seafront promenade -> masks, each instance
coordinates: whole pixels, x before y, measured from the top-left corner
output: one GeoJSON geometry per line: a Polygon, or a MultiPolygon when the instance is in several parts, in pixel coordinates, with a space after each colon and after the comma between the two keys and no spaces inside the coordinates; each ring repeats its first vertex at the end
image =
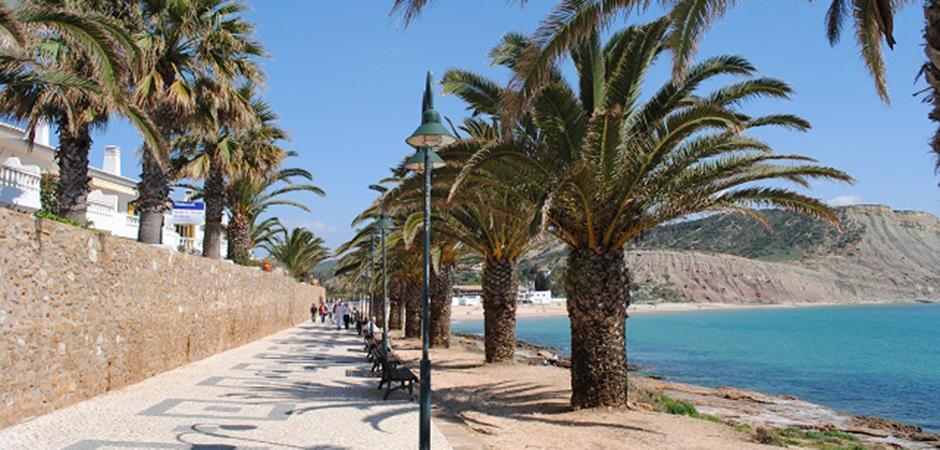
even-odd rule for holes
{"type": "MultiPolygon", "coordinates": [[[[307,323],[213,356],[0,431],[0,449],[20,449],[116,450],[131,449],[358,449],[363,448],[404,449],[417,447],[418,439],[418,405],[404,392],[395,392],[389,400],[383,401],[375,379],[367,377],[370,367],[361,351],[361,340],[352,331],[332,329],[329,324],[307,323]]],[[[432,444],[435,449],[452,448],[432,423],[432,444]]]]}

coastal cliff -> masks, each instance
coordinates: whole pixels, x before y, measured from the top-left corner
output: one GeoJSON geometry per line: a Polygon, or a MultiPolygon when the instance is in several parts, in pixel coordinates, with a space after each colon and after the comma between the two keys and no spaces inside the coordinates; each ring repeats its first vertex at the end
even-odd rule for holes
{"type": "MultiPolygon", "coordinates": [[[[635,283],[634,297],[635,301],[709,302],[763,304],[796,303],[850,303],[940,300],[940,218],[924,212],[896,211],[878,204],[838,208],[842,229],[794,214],[775,210],[765,212],[769,228],[752,219],[736,215],[715,216],[659,227],[631,245],[625,257],[635,283]]],[[[551,245],[531,255],[527,263],[544,270],[555,270],[564,264],[564,247],[551,245]]]]}

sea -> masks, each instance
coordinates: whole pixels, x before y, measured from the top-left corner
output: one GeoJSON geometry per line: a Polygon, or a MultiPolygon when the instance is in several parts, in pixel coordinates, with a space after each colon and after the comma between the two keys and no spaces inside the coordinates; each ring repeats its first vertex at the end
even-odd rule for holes
{"type": "MultiPolygon", "coordinates": [[[[851,413],[885,418],[916,425],[933,432],[940,432],[940,304],[905,304],[678,312],[657,312],[634,314],[627,322],[627,353],[629,363],[641,365],[644,372],[659,375],[668,380],[713,387],[727,386],[779,395],[789,395],[851,413]]],[[[519,339],[535,344],[553,347],[562,355],[570,353],[570,329],[567,317],[518,318],[517,335],[519,339]]],[[[458,321],[453,324],[453,332],[483,334],[481,321],[458,321]]]]}

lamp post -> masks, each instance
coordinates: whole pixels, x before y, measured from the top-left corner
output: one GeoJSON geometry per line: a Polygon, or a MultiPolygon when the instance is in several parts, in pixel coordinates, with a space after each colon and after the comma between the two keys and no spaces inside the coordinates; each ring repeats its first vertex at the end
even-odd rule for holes
{"type": "Polygon", "coordinates": [[[420,365],[420,413],[419,448],[423,450],[430,449],[430,412],[431,406],[430,391],[429,328],[430,302],[429,294],[430,264],[431,176],[433,168],[443,167],[444,161],[434,152],[435,148],[453,143],[456,139],[442,126],[440,116],[433,108],[432,79],[428,71],[422,107],[422,124],[405,141],[417,151],[406,161],[405,168],[417,172],[423,172],[424,180],[424,197],[423,230],[424,237],[423,270],[422,327],[422,357],[420,365]]]}
{"type": "MultiPolygon", "coordinates": [[[[391,229],[393,224],[391,220],[385,215],[383,203],[380,203],[379,214],[379,219],[374,225],[378,227],[380,236],[381,256],[382,304],[381,304],[383,321],[382,326],[383,333],[382,338],[382,347],[385,351],[389,349],[388,338],[388,320],[390,312],[389,308],[387,290],[387,268],[386,245],[386,232],[391,229]]],[[[382,197],[381,201],[384,202],[384,195],[389,189],[377,184],[369,185],[369,189],[379,192],[382,197]]]]}
{"type": "Polygon", "coordinates": [[[374,314],[374,302],[375,304],[373,285],[375,268],[376,250],[376,246],[377,234],[376,230],[373,230],[370,235],[370,244],[369,265],[368,272],[369,270],[368,289],[368,317],[371,321],[371,318],[374,314]]]}

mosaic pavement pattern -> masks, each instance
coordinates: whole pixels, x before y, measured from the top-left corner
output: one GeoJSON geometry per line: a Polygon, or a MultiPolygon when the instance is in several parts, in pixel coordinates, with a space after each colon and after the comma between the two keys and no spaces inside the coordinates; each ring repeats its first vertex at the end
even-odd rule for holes
{"type": "MultiPolygon", "coordinates": [[[[417,401],[399,392],[387,401],[382,401],[382,392],[376,389],[377,382],[368,376],[371,365],[365,361],[359,338],[346,330],[338,331],[324,325],[307,323],[243,346],[159,375],[138,383],[0,431],[0,449],[133,450],[169,449],[174,450],[346,449],[411,449],[417,447],[418,414],[417,401]]],[[[442,434],[434,426],[431,446],[438,450],[451,448],[442,434]]]]}

